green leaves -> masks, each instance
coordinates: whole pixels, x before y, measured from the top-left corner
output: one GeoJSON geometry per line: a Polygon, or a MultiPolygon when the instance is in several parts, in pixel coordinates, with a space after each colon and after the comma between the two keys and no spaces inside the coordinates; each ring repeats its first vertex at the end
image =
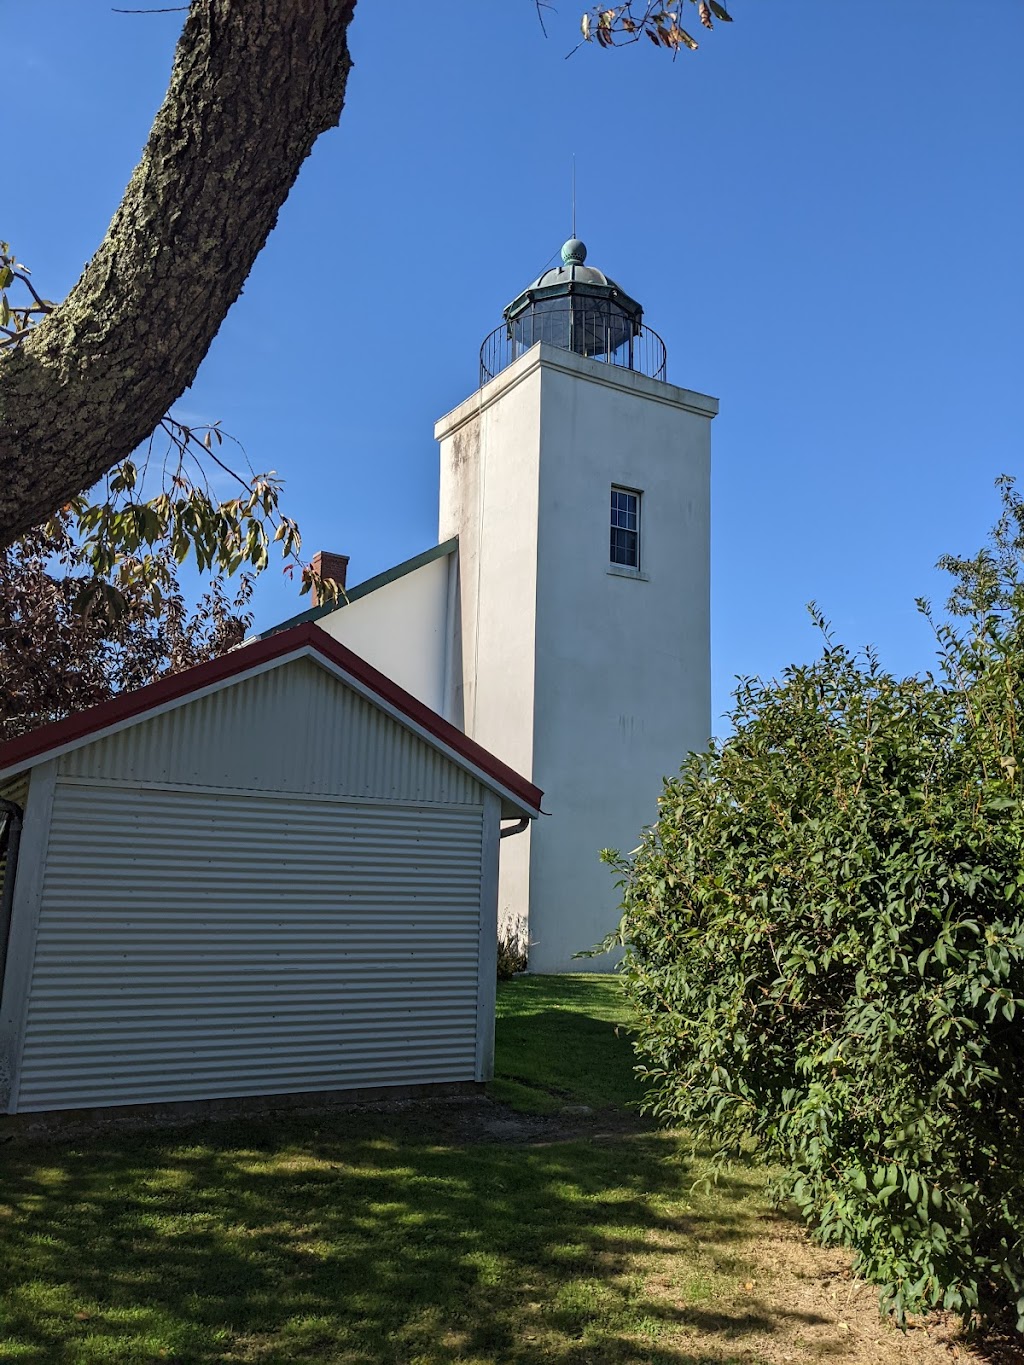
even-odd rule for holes
{"type": "Polygon", "coordinates": [[[302,590],[315,589],[321,601],[336,598],[338,590],[300,562],[301,537],[297,523],[279,511],[280,480],[273,474],[253,475],[246,481],[212,452],[226,439],[217,425],[193,429],[168,416],[160,425],[169,445],[154,475],[153,441],[141,466],[129,459],[111,471],[92,502],[83,495],[64,509],[74,526],[79,562],[110,586],[108,591],[93,590],[81,599],[83,610],[104,611],[114,620],[122,597],[129,592],[146,591],[155,608],[173,580],[173,569],[191,557],[202,574],[260,573],[268,566],[272,548],[279,549],[286,573],[302,570],[302,590]],[[237,482],[240,492],[236,497],[218,498],[212,494],[204,467],[209,459],[237,482]]]}
{"type": "Polygon", "coordinates": [[[661,793],[658,820],[633,856],[610,859],[622,881],[625,984],[641,1018],[638,1047],[652,1111],[687,1128],[723,1162],[754,1145],[783,1170],[778,1195],[792,1198],[822,1239],[849,1246],[896,1316],[943,1305],[968,1314],[979,1304],[1014,1304],[1024,1286],[1024,1053],[1019,1026],[1024,1005],[1024,732],[1024,599],[1008,589],[1014,570],[1006,553],[998,558],[1003,607],[993,616],[988,595],[963,629],[941,628],[936,677],[896,678],[869,653],[854,655],[829,637],[816,663],[788,668],[777,681],[740,680],[728,739],[689,759],[661,793]]]}

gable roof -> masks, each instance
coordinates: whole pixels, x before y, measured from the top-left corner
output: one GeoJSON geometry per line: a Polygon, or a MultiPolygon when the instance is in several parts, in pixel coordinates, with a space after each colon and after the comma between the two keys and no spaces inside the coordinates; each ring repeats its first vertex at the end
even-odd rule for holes
{"type": "Polygon", "coordinates": [[[432,562],[450,554],[458,548],[458,537],[455,536],[345,591],[337,602],[311,608],[265,630],[256,638],[263,639],[297,625],[316,621],[423,567],[432,562]]]}
{"type": "Polygon", "coordinates": [[[307,622],[253,641],[226,654],[0,744],[0,779],[31,767],[47,759],[145,719],[148,715],[182,704],[196,696],[227,686],[247,675],[303,657],[312,658],[476,776],[486,786],[505,798],[523,815],[531,818],[539,815],[543,792],[438,714],[314,624],[307,622]]]}

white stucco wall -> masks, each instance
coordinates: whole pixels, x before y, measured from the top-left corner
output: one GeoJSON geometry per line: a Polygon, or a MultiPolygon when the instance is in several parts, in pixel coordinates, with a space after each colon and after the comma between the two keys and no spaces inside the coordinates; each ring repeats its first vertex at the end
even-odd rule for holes
{"type": "Polygon", "coordinates": [[[543,365],[534,779],[545,791],[552,818],[534,831],[530,918],[533,965],[540,971],[580,969],[572,954],[592,947],[618,923],[618,894],[611,872],[597,857],[604,846],[626,852],[637,845],[642,827],[655,819],[662,777],[677,770],[687,750],[705,748],[710,730],[710,419],[718,404],[683,390],[560,351],[543,365]],[[609,503],[612,484],[641,492],[641,578],[609,572],[609,503]]]}
{"type": "Polygon", "coordinates": [[[710,732],[709,495],[710,427],[717,400],[542,345],[535,348],[437,425],[441,449],[441,536],[460,536],[460,594],[466,731],[543,788],[549,817],[503,847],[500,907],[506,917],[529,908],[532,970],[547,972],[581,969],[572,954],[592,946],[616,924],[618,898],[611,874],[597,859],[601,847],[633,848],[643,826],[654,818],[661,777],[677,769],[687,749],[704,747],[710,732]],[[612,483],[642,492],[641,579],[609,573],[609,502],[612,483]]]}
{"type": "Polygon", "coordinates": [[[445,705],[450,577],[455,572],[454,553],[438,557],[319,618],[316,624],[435,711],[446,715],[445,705]]]}
{"type": "MultiPolygon", "coordinates": [[[[534,748],[534,681],[541,375],[536,366],[519,362],[436,425],[440,446],[439,541],[458,535],[458,605],[453,653],[457,673],[451,716],[469,735],[525,776],[532,772],[534,748]]],[[[531,830],[502,842],[499,879],[499,921],[504,924],[525,915],[529,898],[531,830]]]]}

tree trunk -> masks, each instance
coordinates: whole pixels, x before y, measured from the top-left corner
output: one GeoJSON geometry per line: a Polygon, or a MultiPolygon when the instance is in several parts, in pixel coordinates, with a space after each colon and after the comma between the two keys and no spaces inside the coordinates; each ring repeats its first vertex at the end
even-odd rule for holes
{"type": "Polygon", "coordinates": [[[0,547],[45,518],[137,448],[191,381],[276,221],[277,214],[316,138],[340,118],[351,62],[346,39],[356,0],[193,0],[175,55],[168,93],[154,123],[146,149],[100,247],[69,296],[20,346],[0,355],[0,547]]]}

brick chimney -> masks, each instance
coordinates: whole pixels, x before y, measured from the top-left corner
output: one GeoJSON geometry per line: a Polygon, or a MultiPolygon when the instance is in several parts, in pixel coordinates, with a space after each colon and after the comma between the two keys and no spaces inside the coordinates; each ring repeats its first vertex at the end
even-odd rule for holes
{"type": "MultiPolygon", "coordinates": [[[[326,551],[322,551],[315,554],[312,561],[312,567],[314,572],[324,579],[331,579],[336,582],[340,590],[344,590],[346,586],[346,576],[349,556],[326,551]]],[[[312,591],[313,605],[317,607],[323,604],[315,585],[312,591]]]]}

